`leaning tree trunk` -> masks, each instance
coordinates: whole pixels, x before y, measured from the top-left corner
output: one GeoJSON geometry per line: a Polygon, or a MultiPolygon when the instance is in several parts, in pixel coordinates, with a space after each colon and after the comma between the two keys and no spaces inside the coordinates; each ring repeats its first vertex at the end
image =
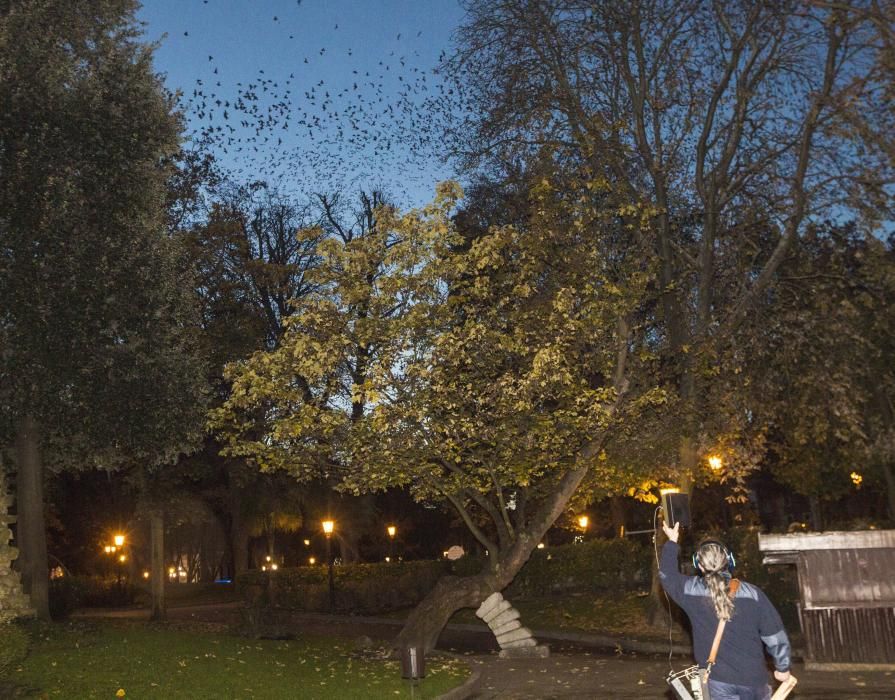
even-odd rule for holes
{"type": "MultiPolygon", "coordinates": [[[[518,530],[510,545],[491,560],[493,564],[489,568],[477,575],[462,578],[451,576],[441,578],[434,588],[410,614],[394,643],[396,649],[415,647],[426,653],[434,649],[441,632],[454,613],[463,608],[478,607],[493,593],[501,591],[510,584],[546,533],[566,507],[585,475],[586,468],[568,470],[558,481],[556,487],[526,527],[518,530]]],[[[595,442],[585,449],[584,457],[588,458],[598,451],[600,443],[595,442]]]]}
{"type": "Polygon", "coordinates": [[[161,510],[153,510],[150,514],[151,581],[151,593],[152,603],[150,620],[160,621],[166,619],[165,587],[166,579],[164,548],[164,516],[161,510]]]}
{"type": "Polygon", "coordinates": [[[39,430],[37,422],[33,416],[22,417],[17,426],[16,445],[17,469],[17,544],[20,550],[19,562],[22,581],[25,592],[29,594],[32,607],[39,619],[50,620],[48,597],[48,564],[43,495],[43,471],[40,450],[39,430]]]}
{"type": "Polygon", "coordinates": [[[421,601],[408,617],[394,644],[397,649],[416,647],[425,654],[435,648],[439,635],[455,612],[461,609],[478,607],[490,594],[499,589],[495,587],[486,573],[470,577],[447,576],[440,579],[433,590],[421,601]]]}

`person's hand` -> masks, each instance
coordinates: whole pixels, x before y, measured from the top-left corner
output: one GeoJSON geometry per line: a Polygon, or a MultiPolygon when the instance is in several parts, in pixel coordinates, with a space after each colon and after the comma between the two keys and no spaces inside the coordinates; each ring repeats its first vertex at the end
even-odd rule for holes
{"type": "Polygon", "coordinates": [[[663,521],[662,525],[664,533],[669,540],[673,542],[677,543],[679,538],[679,533],[680,523],[675,523],[675,527],[671,528],[663,521]]]}
{"type": "Polygon", "coordinates": [[[789,671],[779,671],[775,670],[774,675],[775,679],[781,683],[786,681],[790,678],[791,674],[789,671]]]}

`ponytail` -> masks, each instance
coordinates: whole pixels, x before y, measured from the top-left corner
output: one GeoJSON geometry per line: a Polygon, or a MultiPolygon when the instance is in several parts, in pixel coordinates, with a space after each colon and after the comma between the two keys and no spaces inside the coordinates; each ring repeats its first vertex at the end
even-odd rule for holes
{"type": "Polygon", "coordinates": [[[729,587],[730,577],[721,573],[728,569],[728,554],[722,546],[713,542],[709,542],[700,547],[698,551],[698,562],[703,574],[704,581],[711,597],[714,608],[719,620],[729,620],[734,612],[734,601],[729,594],[729,587]]]}

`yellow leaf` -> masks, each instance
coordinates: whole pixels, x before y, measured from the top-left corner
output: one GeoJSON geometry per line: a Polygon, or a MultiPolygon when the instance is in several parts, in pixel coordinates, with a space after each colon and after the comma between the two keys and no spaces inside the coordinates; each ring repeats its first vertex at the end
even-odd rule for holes
{"type": "Polygon", "coordinates": [[[125,697],[126,693],[124,689],[123,688],[119,688],[116,693],[116,697],[120,698],[125,697]]]}

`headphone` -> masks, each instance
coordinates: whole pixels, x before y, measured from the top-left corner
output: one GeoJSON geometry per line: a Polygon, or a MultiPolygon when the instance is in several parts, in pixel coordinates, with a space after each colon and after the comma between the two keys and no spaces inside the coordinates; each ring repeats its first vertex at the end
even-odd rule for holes
{"type": "Polygon", "coordinates": [[[732,551],[720,541],[713,539],[707,539],[700,542],[692,556],[692,562],[695,569],[701,574],[706,573],[700,561],[699,553],[702,548],[707,545],[715,545],[719,546],[726,557],[727,563],[726,570],[731,571],[736,565],[735,557],[732,551]]]}

